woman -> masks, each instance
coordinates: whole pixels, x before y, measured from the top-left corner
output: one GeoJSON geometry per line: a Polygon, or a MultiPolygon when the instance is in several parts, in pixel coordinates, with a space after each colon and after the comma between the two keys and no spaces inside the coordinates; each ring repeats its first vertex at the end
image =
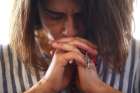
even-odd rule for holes
{"type": "Polygon", "coordinates": [[[66,93],[78,93],[82,92],[87,93],[131,93],[133,82],[133,78],[135,64],[131,65],[132,61],[135,61],[131,55],[132,54],[131,49],[135,47],[135,43],[131,36],[131,25],[133,5],[133,0],[107,0],[109,1],[101,0],[20,0],[16,1],[15,2],[13,14],[11,28],[12,26],[11,42],[9,48],[1,48],[1,67],[2,71],[1,77],[4,77],[1,81],[2,92],[7,93],[17,93],[23,92],[28,93],[55,93],[59,92],[66,93]],[[133,72],[126,72],[132,70],[133,72]],[[8,57],[9,61],[5,58],[8,57]],[[9,56],[5,55],[8,54],[9,56]]]}

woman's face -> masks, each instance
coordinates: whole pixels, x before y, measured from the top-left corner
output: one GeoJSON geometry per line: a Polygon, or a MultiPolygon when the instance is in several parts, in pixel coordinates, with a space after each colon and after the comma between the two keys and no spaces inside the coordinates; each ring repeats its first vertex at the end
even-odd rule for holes
{"type": "Polygon", "coordinates": [[[84,32],[83,25],[82,17],[81,12],[80,6],[74,1],[76,0],[46,0],[45,3],[47,4],[43,4],[43,7],[41,9],[41,18],[43,26],[43,30],[48,31],[48,29],[49,29],[54,38],[57,39],[64,37],[73,37],[79,35],[80,35],[84,32]]]}

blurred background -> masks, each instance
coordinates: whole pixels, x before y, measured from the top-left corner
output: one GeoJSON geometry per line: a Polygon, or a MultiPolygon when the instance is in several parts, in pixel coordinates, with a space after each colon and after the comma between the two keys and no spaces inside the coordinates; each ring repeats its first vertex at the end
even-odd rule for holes
{"type": "MultiPolygon", "coordinates": [[[[6,45],[7,43],[8,45],[9,39],[9,22],[10,14],[12,6],[11,7],[12,3],[12,0],[0,0],[0,44],[6,45]]],[[[140,40],[140,11],[139,13],[140,9],[140,0],[135,0],[134,7],[134,13],[133,11],[135,23],[132,24],[134,33],[133,34],[134,38],[137,38],[135,39],[140,40]]]]}

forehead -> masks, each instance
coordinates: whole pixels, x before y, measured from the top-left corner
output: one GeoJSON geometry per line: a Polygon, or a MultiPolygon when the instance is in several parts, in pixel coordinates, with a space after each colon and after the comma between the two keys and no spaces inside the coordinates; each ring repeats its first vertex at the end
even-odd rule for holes
{"type": "Polygon", "coordinates": [[[77,12],[75,11],[79,11],[80,7],[77,2],[76,0],[40,0],[44,2],[41,3],[43,3],[43,7],[53,10],[57,11],[55,10],[62,12],[68,12],[69,10],[69,12],[73,11],[77,12]]]}

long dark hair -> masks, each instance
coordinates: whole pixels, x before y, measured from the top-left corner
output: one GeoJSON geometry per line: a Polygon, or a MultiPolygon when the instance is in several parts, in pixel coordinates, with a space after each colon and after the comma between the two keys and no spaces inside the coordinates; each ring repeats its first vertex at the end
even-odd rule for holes
{"type": "MultiPolygon", "coordinates": [[[[85,22],[86,34],[86,38],[90,40],[98,46],[98,51],[104,62],[106,62],[108,65],[116,70],[120,71],[122,67],[126,60],[126,58],[128,54],[128,46],[131,39],[131,28],[133,5],[133,0],[76,0],[78,3],[82,8],[83,18],[85,22]]],[[[15,0],[13,12],[11,28],[12,32],[11,37],[11,47],[15,50],[22,61],[29,66],[32,66],[36,68],[43,69],[47,69],[47,65],[45,62],[41,62],[41,61],[37,56],[35,39],[34,31],[39,29],[42,26],[40,20],[38,10],[38,2],[41,1],[45,1],[43,0],[15,0]]]]}

